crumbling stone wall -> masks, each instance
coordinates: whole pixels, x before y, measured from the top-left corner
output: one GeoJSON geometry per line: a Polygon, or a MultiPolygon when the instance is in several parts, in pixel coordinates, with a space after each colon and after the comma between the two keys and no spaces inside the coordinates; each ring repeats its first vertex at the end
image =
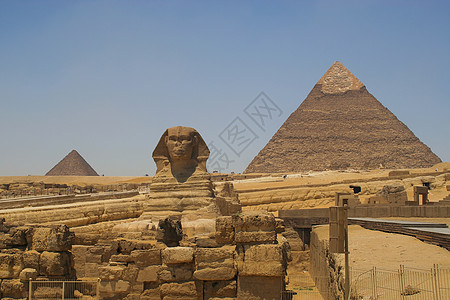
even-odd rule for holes
{"type": "MultiPolygon", "coordinates": [[[[44,226],[14,226],[7,224],[4,219],[0,219],[0,297],[18,299],[27,298],[29,279],[75,279],[75,271],[73,267],[73,257],[69,250],[71,249],[73,236],[68,227],[64,225],[44,226]]],[[[34,291],[44,297],[43,291],[34,291]]],[[[51,292],[48,287],[46,292],[51,292]]]]}
{"type": "Polygon", "coordinates": [[[100,277],[100,298],[105,299],[272,299],[279,299],[284,286],[287,264],[290,259],[290,249],[286,239],[279,233],[283,231],[283,225],[276,220],[272,214],[261,213],[248,213],[216,218],[216,234],[191,239],[184,237],[177,246],[170,247],[159,240],[135,240],[122,238],[116,239],[109,244],[83,245],[73,245],[72,252],[75,258],[75,267],[77,278],[100,277]]]}

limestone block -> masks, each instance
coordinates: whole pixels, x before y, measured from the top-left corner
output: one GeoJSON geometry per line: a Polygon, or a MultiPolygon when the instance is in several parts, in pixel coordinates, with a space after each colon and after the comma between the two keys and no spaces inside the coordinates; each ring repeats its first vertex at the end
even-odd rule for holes
{"type": "Polygon", "coordinates": [[[119,243],[120,242],[116,241],[111,244],[106,245],[102,245],[88,246],[87,255],[87,259],[86,257],[87,262],[94,262],[98,263],[99,257],[101,257],[101,262],[109,262],[111,256],[117,254],[119,243]]]}
{"type": "Polygon", "coordinates": [[[235,239],[236,243],[274,243],[276,240],[276,231],[272,231],[248,232],[243,231],[239,232],[235,232],[235,239]]]}
{"type": "Polygon", "coordinates": [[[253,245],[249,247],[245,250],[245,261],[266,262],[270,261],[281,262],[283,261],[283,257],[282,250],[281,246],[276,244],[272,245],[273,244],[263,244],[261,245],[253,245]]]}
{"type": "Polygon", "coordinates": [[[1,233],[0,231],[0,248],[9,248],[25,246],[27,245],[26,235],[29,229],[30,228],[22,226],[20,227],[12,227],[9,231],[8,233],[1,233]]]}
{"type": "MultiPolygon", "coordinates": [[[[86,257],[87,253],[88,246],[80,245],[73,245],[71,251],[74,262],[74,268],[76,272],[77,277],[79,278],[86,277],[85,274],[86,257]]],[[[25,258],[24,256],[24,260],[25,262],[25,258]]]]}
{"type": "Polygon", "coordinates": [[[187,281],[189,282],[177,283],[165,283],[160,285],[160,289],[163,299],[185,299],[183,298],[192,299],[198,299],[197,297],[201,292],[197,292],[197,285],[200,284],[193,281],[187,281]]]}
{"type": "Polygon", "coordinates": [[[133,261],[132,257],[129,255],[120,254],[116,255],[112,255],[109,261],[116,262],[128,263],[133,261]]]}
{"type": "Polygon", "coordinates": [[[236,233],[242,231],[246,232],[257,231],[255,232],[262,231],[276,231],[276,223],[275,218],[273,215],[266,212],[244,212],[246,213],[238,214],[233,216],[233,224],[235,228],[236,233]]]}
{"type": "Polygon", "coordinates": [[[216,268],[205,268],[194,272],[194,278],[197,280],[210,281],[229,280],[234,278],[236,274],[236,270],[233,266],[232,268],[228,267],[218,267],[216,268]]]}
{"type": "Polygon", "coordinates": [[[235,246],[224,246],[219,248],[197,248],[195,252],[195,261],[197,268],[204,266],[210,266],[214,263],[222,263],[227,260],[233,261],[234,256],[234,252],[236,248],[235,246]]]}
{"type": "Polygon", "coordinates": [[[287,265],[283,251],[281,246],[276,244],[263,244],[259,245],[245,246],[239,248],[240,255],[238,261],[238,271],[241,276],[274,276],[279,277],[284,276],[286,267],[287,265]]]}
{"type": "Polygon", "coordinates": [[[123,280],[128,281],[132,283],[136,282],[136,278],[137,278],[139,272],[139,268],[137,266],[133,264],[129,264],[123,271],[122,276],[123,280]]]}
{"type": "Polygon", "coordinates": [[[181,264],[177,265],[163,265],[163,266],[159,272],[158,275],[159,280],[162,282],[185,281],[192,280],[193,274],[194,269],[192,264],[181,264]]]}
{"type": "Polygon", "coordinates": [[[284,276],[284,268],[282,263],[276,262],[266,262],[266,263],[251,261],[244,261],[238,265],[239,276],[255,276],[276,277],[280,277],[284,276]]]}
{"type": "Polygon", "coordinates": [[[138,266],[160,265],[161,263],[161,250],[159,249],[150,249],[148,250],[136,250],[132,251],[130,255],[132,259],[136,264],[138,266]]]}
{"type": "Polygon", "coordinates": [[[231,280],[229,281],[210,281],[204,282],[204,299],[219,298],[236,298],[237,292],[237,285],[235,280],[231,280]]]}
{"type": "Polygon", "coordinates": [[[62,289],[60,286],[56,287],[54,287],[43,285],[39,285],[41,286],[37,286],[33,293],[34,298],[39,299],[61,299],[62,297],[62,289]]]}
{"type": "Polygon", "coordinates": [[[1,281],[0,294],[2,295],[2,299],[9,298],[14,298],[14,299],[27,297],[27,292],[25,284],[18,279],[14,279],[8,280],[9,279],[5,279],[1,281]]]}
{"type": "Polygon", "coordinates": [[[283,281],[282,277],[272,277],[250,276],[238,276],[237,291],[237,299],[253,299],[257,300],[261,299],[279,299],[282,291],[283,285],[283,281]]]}
{"type": "Polygon", "coordinates": [[[30,234],[32,235],[31,244],[31,249],[39,251],[66,251],[71,249],[74,234],[68,230],[70,229],[65,225],[55,225],[48,227],[37,227],[32,229],[30,234]]]}
{"type": "Polygon", "coordinates": [[[233,220],[231,216],[224,216],[216,218],[216,232],[215,234],[216,242],[222,244],[232,244],[234,241],[234,236],[235,232],[233,224],[233,220]]]}
{"type": "Polygon", "coordinates": [[[189,247],[170,247],[163,249],[161,252],[162,262],[165,264],[170,264],[191,263],[193,260],[193,255],[194,251],[193,248],[189,247]]]}
{"type": "Polygon", "coordinates": [[[204,237],[197,237],[195,240],[195,244],[198,246],[196,247],[205,248],[212,248],[219,247],[219,244],[216,242],[215,235],[211,236],[213,237],[208,236],[204,237]]]}
{"type": "Polygon", "coordinates": [[[23,268],[23,262],[21,252],[10,250],[10,252],[8,253],[0,253],[0,279],[3,278],[17,278],[22,270],[23,268]]]}
{"type": "Polygon", "coordinates": [[[26,268],[22,270],[19,275],[19,279],[22,281],[27,281],[31,278],[33,280],[35,280],[36,279],[38,275],[38,271],[36,269],[32,268],[26,268]]]}
{"type": "Polygon", "coordinates": [[[211,280],[215,281],[220,280],[228,280],[234,278],[236,274],[236,270],[234,264],[234,254],[235,246],[226,246],[219,248],[198,248],[195,253],[195,258],[196,270],[194,273],[194,277],[198,280],[211,280]]]}
{"type": "Polygon", "coordinates": [[[161,300],[160,289],[158,285],[155,286],[146,286],[145,290],[143,292],[140,297],[140,300],[161,300]]]}
{"type": "Polygon", "coordinates": [[[109,297],[116,297],[120,299],[128,294],[129,291],[131,286],[129,282],[121,280],[117,280],[119,281],[100,281],[99,291],[100,293],[101,299],[109,297]]]}
{"type": "Polygon", "coordinates": [[[98,278],[99,276],[99,265],[95,263],[87,263],[85,264],[84,273],[84,277],[91,278],[98,278]]]}
{"type": "Polygon", "coordinates": [[[129,255],[133,250],[146,250],[153,249],[155,246],[155,242],[153,241],[137,240],[123,239],[119,239],[121,240],[117,240],[118,244],[118,252],[120,253],[129,255]]]}
{"type": "Polygon", "coordinates": [[[149,266],[143,269],[139,270],[136,281],[139,282],[157,282],[158,280],[158,274],[161,268],[161,266],[157,266],[156,265],[152,266],[149,266]]]}
{"type": "Polygon", "coordinates": [[[51,252],[45,251],[41,253],[40,257],[39,274],[45,276],[60,276],[67,275],[71,272],[72,262],[71,254],[68,252],[51,252]]]}
{"type": "Polygon", "coordinates": [[[126,267],[124,266],[102,266],[98,268],[99,272],[99,277],[101,280],[108,281],[117,281],[122,279],[122,276],[124,271],[126,267]]]}

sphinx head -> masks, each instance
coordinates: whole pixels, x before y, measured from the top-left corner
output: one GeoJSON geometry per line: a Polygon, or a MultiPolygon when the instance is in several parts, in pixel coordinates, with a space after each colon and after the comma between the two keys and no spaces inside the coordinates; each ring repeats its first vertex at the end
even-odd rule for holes
{"type": "Polygon", "coordinates": [[[191,174],[197,170],[206,172],[206,161],[209,156],[209,150],[206,144],[198,132],[194,129],[189,127],[178,126],[176,127],[168,128],[162,136],[152,155],[157,167],[156,175],[161,172],[170,170],[173,176],[177,178],[177,174],[184,178],[187,174],[191,174]]]}

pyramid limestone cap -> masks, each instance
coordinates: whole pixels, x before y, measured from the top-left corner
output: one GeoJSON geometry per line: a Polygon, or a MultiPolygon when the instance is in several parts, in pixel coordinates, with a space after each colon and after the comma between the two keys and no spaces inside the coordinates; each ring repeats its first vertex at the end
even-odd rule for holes
{"type": "Polygon", "coordinates": [[[360,90],[365,85],[344,66],[340,62],[336,61],[328,70],[317,83],[322,85],[321,89],[322,93],[331,94],[343,93],[350,90],[360,90]]]}

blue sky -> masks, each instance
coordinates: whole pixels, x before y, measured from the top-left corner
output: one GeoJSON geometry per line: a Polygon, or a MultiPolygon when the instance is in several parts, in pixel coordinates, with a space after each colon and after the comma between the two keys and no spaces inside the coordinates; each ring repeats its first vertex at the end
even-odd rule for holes
{"type": "Polygon", "coordinates": [[[154,175],[155,167],[151,154],[164,130],[169,127],[180,125],[196,128],[208,144],[212,142],[231,162],[226,171],[242,172],[287,118],[301,103],[318,80],[336,60],[340,61],[365,84],[368,90],[403,122],[444,161],[450,161],[450,95],[450,3],[442,1],[281,1],[22,1],[2,0],[0,4],[0,124],[1,131],[0,175],[43,175],[73,149],[77,150],[100,175],[154,175]],[[220,133],[238,117],[258,136],[237,156],[220,138],[220,133]],[[261,129],[245,114],[244,109],[263,91],[282,111],[281,116],[275,116],[261,129]]]}

